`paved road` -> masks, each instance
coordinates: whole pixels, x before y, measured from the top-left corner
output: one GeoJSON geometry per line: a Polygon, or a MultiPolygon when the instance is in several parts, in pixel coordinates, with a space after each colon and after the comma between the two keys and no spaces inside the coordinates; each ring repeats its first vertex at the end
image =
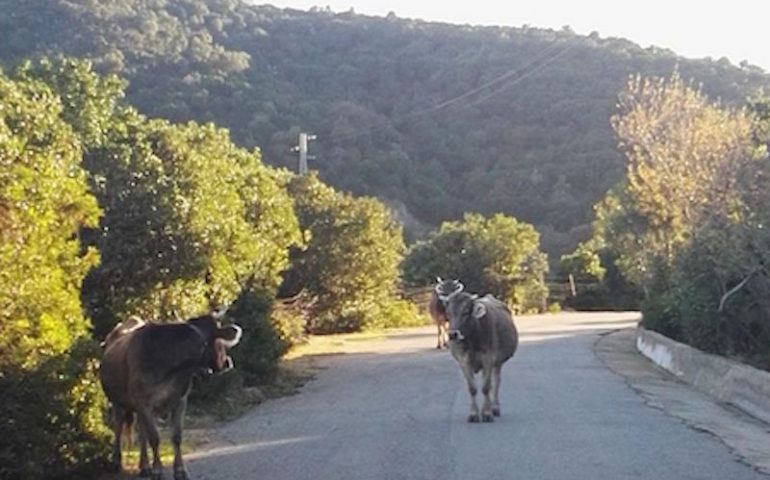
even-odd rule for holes
{"type": "Polygon", "coordinates": [[[717,437],[693,429],[675,418],[647,405],[644,399],[601,362],[592,348],[602,332],[633,325],[634,314],[560,314],[517,318],[523,336],[518,354],[504,367],[501,394],[502,417],[492,424],[467,424],[468,397],[458,367],[448,352],[435,350],[432,329],[415,330],[360,345],[351,353],[319,359],[327,367],[297,395],[268,402],[218,431],[219,446],[189,456],[188,466],[194,479],[350,480],[383,479],[492,480],[496,479],[555,480],[689,479],[740,480],[769,478],[740,462],[717,437]]]}

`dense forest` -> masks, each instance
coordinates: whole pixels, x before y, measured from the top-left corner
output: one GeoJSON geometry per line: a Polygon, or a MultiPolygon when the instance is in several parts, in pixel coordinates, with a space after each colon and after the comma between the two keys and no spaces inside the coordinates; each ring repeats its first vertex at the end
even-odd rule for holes
{"type": "Polygon", "coordinates": [[[310,147],[322,180],[342,190],[381,197],[407,220],[407,233],[413,236],[446,220],[460,219],[465,212],[506,213],[536,225],[553,260],[589,236],[592,207],[623,176],[624,164],[609,120],[630,74],[668,76],[677,68],[682,78],[702,85],[704,93],[729,105],[742,105],[748,97],[770,85],[770,78],[762,70],[744,63],[738,68],[725,59],[686,60],[667,50],[640,47],[624,39],[577,35],[567,27],[557,31],[524,27],[472,27],[401,19],[392,14],[382,18],[318,9],[307,12],[252,5],[236,0],[0,0],[0,60],[8,69],[25,58],[59,53],[92,59],[101,73],[116,73],[128,80],[127,98],[144,114],[176,121],[211,121],[229,129],[235,142],[243,147],[260,147],[266,164],[294,167],[296,160],[291,150],[301,130],[319,135],[310,147]]]}

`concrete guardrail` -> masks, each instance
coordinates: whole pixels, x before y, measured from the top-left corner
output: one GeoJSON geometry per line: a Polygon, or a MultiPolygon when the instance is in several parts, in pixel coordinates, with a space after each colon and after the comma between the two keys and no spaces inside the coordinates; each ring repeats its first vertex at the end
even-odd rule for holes
{"type": "Polygon", "coordinates": [[[699,390],[741,410],[758,419],[770,424],[770,372],[761,370],[718,356],[706,353],[639,326],[637,330],[636,346],[639,351],[649,359],[681,380],[699,390]]]}

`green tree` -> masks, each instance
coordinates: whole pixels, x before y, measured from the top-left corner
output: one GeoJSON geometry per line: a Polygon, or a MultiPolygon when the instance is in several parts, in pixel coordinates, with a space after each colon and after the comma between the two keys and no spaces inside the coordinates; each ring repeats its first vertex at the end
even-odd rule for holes
{"type": "Polygon", "coordinates": [[[214,306],[232,303],[244,287],[275,289],[288,262],[288,248],[299,241],[298,223],[285,188],[283,175],[262,165],[258,152],[249,153],[233,145],[226,132],[211,125],[188,124],[176,126],[160,120],[150,121],[128,109],[117,118],[104,143],[88,152],[85,162],[104,212],[100,228],[90,236],[102,252],[102,263],[87,280],[85,295],[102,333],[125,315],[138,314],[146,318],[165,318],[184,317],[214,306]]]}
{"type": "Polygon", "coordinates": [[[31,81],[42,81],[51,87],[62,100],[62,118],[76,133],[86,150],[103,142],[116,114],[123,106],[125,81],[114,75],[101,76],[94,72],[92,62],[72,58],[60,57],[53,60],[45,57],[36,62],[26,61],[17,69],[16,77],[31,81]]]}
{"type": "Polygon", "coordinates": [[[601,282],[604,278],[606,270],[602,264],[598,251],[601,250],[594,245],[595,242],[588,241],[580,243],[574,252],[570,254],[562,256],[560,260],[560,271],[565,276],[572,274],[577,281],[592,281],[601,282]]]}
{"type": "Polygon", "coordinates": [[[770,76],[752,65],[735,66],[724,60],[686,59],[666,49],[643,48],[625,39],[578,35],[568,30],[448,25],[396,18],[382,18],[318,9],[311,11],[287,10],[242,1],[168,0],[0,0],[0,62],[9,66],[40,55],[62,54],[90,59],[99,72],[117,73],[128,80],[127,98],[143,114],[179,122],[212,122],[229,129],[235,142],[248,148],[260,145],[266,164],[292,168],[296,160],[289,152],[300,126],[319,135],[313,146],[321,179],[338,189],[399,202],[429,230],[447,219],[461,218],[463,212],[504,213],[538,226],[543,246],[555,258],[574,249],[590,227],[592,208],[624,175],[622,157],[608,122],[629,74],[666,75],[678,64],[683,75],[703,84],[704,92],[731,105],[742,105],[747,96],[770,87],[770,76]],[[517,82],[511,89],[495,79],[513,80],[532,59],[544,60],[564,51],[534,73],[533,81],[517,82]],[[493,87],[464,95],[491,81],[493,87]]]}
{"type": "Polygon", "coordinates": [[[735,174],[750,157],[752,125],[751,118],[743,111],[727,109],[711,103],[703,93],[682,81],[675,72],[669,80],[632,78],[620,98],[620,113],[612,118],[612,123],[628,161],[626,178],[619,190],[609,196],[599,208],[599,218],[606,242],[618,255],[620,264],[629,278],[639,282],[647,294],[669,288],[672,265],[679,250],[688,242],[696,228],[710,216],[715,215],[714,208],[729,209],[735,197],[735,174]]]}
{"type": "Polygon", "coordinates": [[[358,198],[338,192],[319,181],[315,175],[294,177],[289,184],[289,190],[294,200],[301,227],[305,236],[306,247],[293,249],[291,265],[282,288],[284,295],[295,295],[305,291],[312,299],[309,331],[323,333],[412,324],[417,321],[417,314],[410,305],[396,297],[400,273],[399,266],[403,257],[404,245],[400,226],[394,222],[388,209],[382,203],[370,198],[358,198]]]}
{"type": "Polygon", "coordinates": [[[489,292],[525,311],[544,309],[548,292],[544,278],[548,268],[546,255],[539,250],[539,235],[533,226],[501,214],[485,217],[478,214],[466,214],[463,221],[445,223],[425,241],[419,242],[412,247],[404,263],[404,274],[406,282],[416,285],[423,285],[433,282],[436,277],[460,279],[469,291],[484,293],[489,292]]]}
{"type": "Polygon", "coordinates": [[[102,458],[107,446],[104,426],[100,423],[103,399],[95,374],[95,365],[89,345],[90,322],[83,316],[80,301],[80,286],[88,270],[99,262],[97,250],[81,245],[79,233],[82,228],[96,226],[100,213],[96,200],[88,191],[85,173],[81,167],[80,141],[64,120],[61,99],[46,85],[26,79],[11,79],[0,74],[0,232],[0,365],[0,398],[4,411],[0,426],[0,436],[6,440],[0,448],[0,475],[4,478],[40,478],[66,475],[94,464],[102,458]]]}
{"type": "Polygon", "coordinates": [[[609,194],[597,209],[597,234],[617,257],[617,263],[624,275],[644,288],[646,301],[642,305],[645,325],[711,352],[739,356],[763,366],[770,366],[770,305],[763,301],[769,288],[766,253],[770,240],[767,230],[769,199],[765,182],[769,173],[766,140],[766,109],[754,103],[752,112],[730,109],[711,102],[699,91],[683,83],[676,74],[669,80],[632,80],[621,98],[621,113],[613,121],[628,159],[627,180],[609,194]]]}

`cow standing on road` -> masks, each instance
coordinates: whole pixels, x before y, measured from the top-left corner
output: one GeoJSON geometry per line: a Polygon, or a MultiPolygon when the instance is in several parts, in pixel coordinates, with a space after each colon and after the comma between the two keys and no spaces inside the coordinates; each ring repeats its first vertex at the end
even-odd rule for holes
{"type": "Polygon", "coordinates": [[[441,288],[445,283],[436,286],[436,292],[444,303],[450,324],[448,335],[452,354],[459,364],[466,379],[471,401],[468,422],[492,422],[494,416],[500,416],[499,392],[502,365],[515,354],[518,344],[518,334],[510,311],[506,304],[490,295],[479,298],[475,295],[464,292],[460,281],[451,292],[441,288]],[[474,376],[480,371],[482,372],[482,390],[484,401],[480,416],[476,399],[477,389],[474,376]]]}
{"type": "Polygon", "coordinates": [[[236,345],[240,339],[241,329],[236,325],[220,326],[219,315],[210,314],[191,319],[183,323],[162,324],[144,323],[137,319],[132,320],[130,329],[120,324],[108,335],[100,369],[102,387],[112,406],[112,425],[115,436],[112,457],[113,466],[119,471],[122,467],[121,454],[121,437],[124,426],[130,426],[136,413],[140,445],[140,477],[163,478],[159,449],[159,438],[155,415],[170,411],[174,452],[174,480],[188,480],[181,453],[182,424],[193,377],[198,371],[221,372],[232,368],[232,360],[227,354],[227,349],[236,345]],[[153,464],[150,470],[147,448],[148,441],[153,453],[153,464]]]}
{"type": "Polygon", "coordinates": [[[463,285],[454,280],[445,282],[439,277],[437,277],[437,283],[432,292],[428,310],[430,315],[437,327],[437,349],[447,348],[448,344],[448,320],[445,307],[439,296],[439,291],[445,291],[449,293],[453,292],[459,286],[461,290],[463,285]]]}

